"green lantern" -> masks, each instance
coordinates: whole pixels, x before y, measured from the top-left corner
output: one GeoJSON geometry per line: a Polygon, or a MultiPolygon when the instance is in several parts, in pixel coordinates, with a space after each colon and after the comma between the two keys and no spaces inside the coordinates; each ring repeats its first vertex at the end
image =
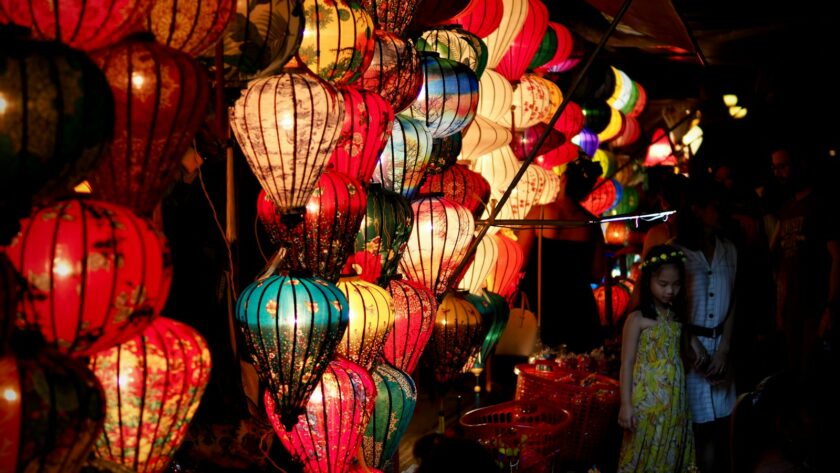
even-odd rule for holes
{"type": "Polygon", "coordinates": [[[489,356],[494,350],[507,324],[510,311],[507,301],[501,295],[487,291],[482,291],[482,295],[470,294],[466,294],[466,299],[476,307],[482,318],[482,324],[486,326],[487,333],[479,349],[468,361],[465,366],[465,370],[476,369],[483,369],[489,356]]]}
{"type": "Polygon", "coordinates": [[[417,398],[417,393],[414,382],[409,375],[387,362],[378,366],[371,374],[376,384],[377,394],[373,414],[364,435],[362,446],[366,464],[381,469],[385,468],[398,448],[401,439],[408,427],[413,416],[417,398]]]}

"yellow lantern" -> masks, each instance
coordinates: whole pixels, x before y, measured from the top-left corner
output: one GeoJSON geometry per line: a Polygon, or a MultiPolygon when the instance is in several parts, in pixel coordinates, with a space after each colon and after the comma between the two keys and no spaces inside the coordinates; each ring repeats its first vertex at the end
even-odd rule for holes
{"type": "Polygon", "coordinates": [[[361,279],[357,276],[340,278],[336,285],[344,294],[348,302],[349,314],[349,324],[338,347],[337,352],[368,370],[373,368],[382,352],[388,335],[394,324],[394,309],[391,296],[385,289],[361,279]]]}
{"type": "Polygon", "coordinates": [[[546,115],[539,120],[544,123],[548,123],[557,109],[558,109],[564,98],[561,90],[559,86],[550,80],[538,76],[534,76],[535,79],[539,79],[549,93],[549,106],[546,115]]]}
{"type": "Polygon", "coordinates": [[[624,115],[618,110],[614,108],[610,108],[610,119],[605,129],[598,133],[599,142],[603,143],[621,136],[624,126],[624,115]]]}
{"type": "Polygon", "coordinates": [[[479,99],[476,114],[485,118],[491,121],[497,121],[504,115],[509,114],[513,98],[513,87],[509,81],[502,75],[492,70],[488,69],[484,71],[479,81],[479,99]]]}

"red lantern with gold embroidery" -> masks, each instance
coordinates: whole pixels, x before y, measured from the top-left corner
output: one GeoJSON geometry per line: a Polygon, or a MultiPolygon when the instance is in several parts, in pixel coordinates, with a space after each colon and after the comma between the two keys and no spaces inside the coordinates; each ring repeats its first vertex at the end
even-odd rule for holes
{"type": "Polygon", "coordinates": [[[482,214],[488,203],[491,191],[490,186],[486,179],[476,172],[470,170],[467,166],[456,163],[440,174],[428,176],[421,189],[422,194],[442,193],[447,198],[464,206],[477,218],[482,214]]]}
{"type": "Polygon", "coordinates": [[[412,373],[416,367],[418,362],[431,335],[432,327],[438,304],[431,290],[419,283],[401,279],[394,279],[388,283],[388,289],[393,301],[395,313],[394,326],[387,338],[383,351],[384,358],[398,368],[408,373],[412,373]]]}
{"type": "Polygon", "coordinates": [[[233,17],[236,4],[236,0],[156,0],[146,20],[146,28],[154,34],[157,41],[161,43],[191,55],[196,56],[212,46],[218,40],[233,17]]]}
{"type": "Polygon", "coordinates": [[[541,0],[528,0],[527,14],[523,26],[506,51],[496,67],[496,71],[506,77],[509,81],[514,82],[518,81],[528,67],[542,40],[548,26],[548,9],[541,0]]]}

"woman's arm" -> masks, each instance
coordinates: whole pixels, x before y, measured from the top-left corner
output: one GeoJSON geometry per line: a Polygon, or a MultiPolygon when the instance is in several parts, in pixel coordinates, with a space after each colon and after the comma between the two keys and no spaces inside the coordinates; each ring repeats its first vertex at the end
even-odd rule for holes
{"type": "Polygon", "coordinates": [[[620,375],[620,384],[621,404],[618,421],[622,428],[633,430],[636,425],[632,403],[632,392],[633,388],[632,384],[633,370],[637,354],[639,337],[641,330],[641,315],[639,311],[635,311],[629,315],[624,325],[622,337],[622,341],[620,375]]]}

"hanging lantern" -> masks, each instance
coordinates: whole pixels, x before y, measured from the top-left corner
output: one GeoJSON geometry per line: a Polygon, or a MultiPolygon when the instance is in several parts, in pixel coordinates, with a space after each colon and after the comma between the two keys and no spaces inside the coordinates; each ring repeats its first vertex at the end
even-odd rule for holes
{"type": "Polygon", "coordinates": [[[278,415],[279,410],[268,389],[264,397],[268,417],[282,443],[295,459],[304,464],[304,471],[312,473],[346,472],[359,452],[364,431],[371,417],[377,396],[376,385],[370,374],[357,364],[338,356],[328,364],[320,381],[306,404],[305,415],[294,416],[294,422],[290,424],[285,414],[278,415]]]}
{"type": "Polygon", "coordinates": [[[622,110],[627,104],[633,94],[634,87],[632,79],[624,72],[614,67],[610,67],[615,77],[615,88],[612,95],[608,98],[606,100],[609,106],[617,110],[622,110]]]}
{"type": "Polygon", "coordinates": [[[508,301],[516,291],[519,283],[520,272],[524,264],[524,252],[517,242],[502,233],[498,233],[492,236],[497,239],[499,250],[499,255],[497,263],[487,278],[487,285],[486,289],[488,292],[497,293],[508,301]]]}
{"type": "Polygon", "coordinates": [[[624,221],[615,221],[607,223],[605,232],[604,233],[606,243],[612,245],[626,245],[629,235],[629,229],[624,221]]]}
{"type": "Polygon", "coordinates": [[[348,303],[349,315],[349,324],[336,352],[369,371],[376,365],[383,350],[387,335],[394,325],[394,309],[391,297],[385,289],[360,279],[355,276],[341,278],[336,285],[343,293],[348,303]]]}
{"type": "Polygon", "coordinates": [[[615,179],[611,179],[613,180],[613,184],[616,190],[614,199],[610,206],[608,207],[607,211],[603,212],[606,213],[616,207],[619,203],[621,199],[623,192],[623,186],[615,179]]]}
{"type": "Polygon", "coordinates": [[[16,308],[19,301],[19,294],[22,288],[21,278],[11,262],[5,252],[0,252],[0,356],[6,355],[7,349],[7,344],[10,339],[14,329],[16,320],[16,308]]]}
{"type": "Polygon", "coordinates": [[[616,182],[612,179],[598,178],[593,190],[585,199],[580,202],[583,207],[595,216],[599,216],[608,210],[614,203],[616,195],[616,182]]]}
{"type": "Polygon", "coordinates": [[[557,40],[558,40],[556,30],[550,26],[548,26],[530,63],[527,68],[529,70],[535,70],[544,65],[553,58],[556,53],[558,45],[557,40]]]}
{"type": "Polygon", "coordinates": [[[383,351],[383,357],[397,368],[408,373],[413,373],[428,341],[431,336],[432,327],[438,304],[432,292],[422,284],[402,279],[393,279],[388,284],[388,291],[392,298],[395,313],[393,330],[388,335],[383,351]]]}
{"type": "Polygon", "coordinates": [[[601,176],[611,176],[615,173],[616,167],[616,163],[615,154],[609,151],[598,148],[592,157],[591,161],[596,162],[601,166],[602,171],[601,176]]]}
{"type": "Polygon", "coordinates": [[[392,105],[394,113],[398,113],[409,107],[417,97],[423,84],[423,74],[420,68],[420,61],[419,54],[410,41],[404,40],[394,34],[383,31],[375,31],[374,36],[375,43],[373,58],[370,64],[356,84],[359,87],[379,94],[392,105]]]}
{"type": "Polygon", "coordinates": [[[480,292],[482,293],[466,295],[466,299],[473,304],[481,315],[485,325],[489,327],[479,349],[467,362],[464,367],[465,372],[475,368],[479,369],[483,369],[490,355],[494,352],[502,333],[507,326],[510,310],[507,301],[501,295],[485,291],[480,292]]]}
{"type": "Polygon", "coordinates": [[[416,47],[418,51],[438,53],[440,57],[462,63],[475,72],[477,77],[481,77],[487,63],[487,48],[483,41],[477,36],[461,29],[432,29],[424,32],[417,41],[416,47]]]}
{"type": "Polygon", "coordinates": [[[367,426],[362,442],[362,448],[366,464],[385,469],[399,446],[400,441],[410,424],[417,401],[417,391],[413,379],[406,373],[387,363],[382,363],[371,374],[376,385],[377,395],[371,419],[367,426]]]}
{"type": "Polygon", "coordinates": [[[524,129],[539,123],[551,110],[550,92],[544,79],[532,74],[524,74],[520,79],[519,83],[514,87],[511,109],[506,114],[502,114],[499,118],[499,123],[515,129],[524,129]]]}
{"type": "Polygon", "coordinates": [[[609,215],[622,215],[629,214],[637,210],[639,203],[639,195],[637,190],[632,187],[624,187],[621,198],[617,206],[608,212],[606,213],[609,215]]]}
{"type": "Polygon", "coordinates": [[[643,179],[642,172],[643,167],[639,165],[636,161],[630,161],[630,157],[625,155],[618,155],[616,158],[616,163],[618,168],[614,176],[617,182],[623,186],[632,186],[641,183],[643,179]]]}
{"type": "Polygon", "coordinates": [[[153,5],[149,14],[146,19],[146,29],[153,33],[158,42],[193,56],[198,55],[214,45],[221,36],[228,24],[234,16],[236,4],[235,0],[191,1],[165,0],[156,0],[153,5]]]}
{"type": "Polygon", "coordinates": [[[561,90],[559,86],[550,80],[535,75],[534,78],[539,79],[548,92],[549,100],[549,105],[545,115],[540,121],[547,124],[551,119],[556,111],[560,106],[564,98],[561,90]]]}
{"type": "Polygon", "coordinates": [[[484,210],[488,203],[490,195],[490,184],[479,174],[472,171],[466,166],[456,163],[441,174],[429,176],[421,188],[421,193],[425,194],[440,193],[445,197],[464,206],[477,218],[484,210]]]}
{"type": "Polygon", "coordinates": [[[598,134],[604,131],[609,124],[612,111],[611,107],[604,101],[589,100],[582,103],[582,109],[584,116],[584,125],[586,129],[595,134],[598,134]]]}
{"type": "Polygon", "coordinates": [[[540,167],[545,174],[546,180],[541,196],[537,199],[536,205],[546,205],[550,203],[555,202],[559,194],[561,185],[559,176],[553,172],[540,167]]]}
{"type": "Polygon", "coordinates": [[[621,135],[624,127],[624,115],[616,109],[610,108],[610,118],[608,123],[604,130],[598,134],[599,141],[602,143],[608,142],[621,135]]]}
{"type": "Polygon", "coordinates": [[[400,270],[408,279],[422,283],[439,297],[445,292],[451,278],[455,276],[454,271],[465,256],[475,230],[474,218],[467,208],[446,198],[434,196],[425,196],[412,202],[412,209],[415,216],[412,232],[405,252],[400,262],[400,270]]]}
{"type": "Polygon", "coordinates": [[[544,123],[538,123],[530,127],[515,131],[513,135],[513,139],[511,143],[511,148],[518,159],[523,161],[532,153],[538,156],[547,154],[564,143],[566,139],[565,135],[553,128],[549,129],[544,123]],[[537,140],[545,133],[548,134],[539,149],[534,153],[537,140]]]}
{"type": "Polygon", "coordinates": [[[466,270],[464,276],[458,285],[458,289],[467,291],[471,294],[479,294],[482,288],[485,286],[487,277],[497,262],[499,250],[497,240],[490,235],[486,235],[480,241],[476,249],[473,260],[466,270]]]}
{"type": "Polygon", "coordinates": [[[132,39],[92,54],[92,58],[104,71],[115,99],[116,113],[114,126],[115,136],[110,152],[90,178],[96,198],[127,206],[142,216],[150,216],[176,178],[176,171],[183,156],[204,118],[204,108],[209,100],[209,88],[205,71],[192,59],[184,53],[151,41],[132,39]]]}
{"type": "Polygon", "coordinates": [[[490,69],[484,71],[479,83],[479,101],[477,106],[476,113],[489,120],[494,122],[499,121],[501,117],[509,115],[513,99],[513,87],[509,81],[500,74],[490,69]]]}
{"type": "MultiPolygon", "coordinates": [[[[554,129],[563,133],[568,140],[581,132],[584,126],[585,117],[581,108],[578,104],[572,101],[567,101],[567,105],[554,125],[554,129]]],[[[551,114],[548,118],[543,120],[543,123],[548,123],[553,114],[556,109],[553,109],[551,114]]]]}
{"type": "Polygon", "coordinates": [[[618,283],[610,286],[612,313],[608,320],[606,313],[606,290],[604,286],[600,286],[593,291],[598,309],[602,327],[608,327],[616,324],[625,313],[629,305],[631,298],[631,292],[623,285],[618,283]]]}
{"type": "Polygon", "coordinates": [[[294,71],[252,81],[231,109],[230,125],[251,168],[262,187],[283,213],[303,213],[303,208],[318,185],[318,180],[336,144],[344,117],[343,99],[332,86],[310,74],[294,71]]]}
{"type": "Polygon", "coordinates": [[[454,18],[464,14],[469,13],[474,2],[470,0],[422,0],[422,8],[418,9],[413,20],[411,29],[417,30],[426,29],[431,26],[435,26],[445,24],[454,18]]]}
{"type": "MultiPolygon", "coordinates": [[[[481,158],[476,163],[473,169],[478,172],[489,182],[491,189],[491,200],[500,200],[523,164],[516,157],[510,147],[505,147],[481,158]]],[[[529,166],[525,173],[511,192],[508,200],[502,209],[508,209],[508,213],[501,217],[497,214],[497,218],[504,218],[521,219],[525,217],[533,204],[542,192],[546,180],[536,170],[529,166]]]]}
{"type": "Polygon", "coordinates": [[[462,153],[459,159],[465,161],[473,161],[482,156],[497,150],[510,144],[513,136],[510,129],[502,126],[479,115],[476,115],[473,121],[466,129],[463,133],[462,146],[462,153]]]}
{"type": "Polygon", "coordinates": [[[673,153],[674,151],[671,140],[665,130],[661,128],[657,128],[654,132],[651,138],[650,144],[647,149],[647,153],[645,158],[644,165],[648,167],[664,164],[675,160],[673,153]]]}
{"type": "Polygon", "coordinates": [[[496,67],[497,71],[511,81],[515,83],[525,72],[539,47],[548,26],[548,9],[541,0],[528,0],[527,13],[522,27],[502,56],[496,67]]]}
{"type": "Polygon", "coordinates": [[[630,80],[630,91],[626,102],[622,107],[618,108],[625,116],[629,113],[633,111],[639,98],[639,89],[635,81],[630,80]]]}
{"type": "Polygon", "coordinates": [[[443,299],[439,306],[436,314],[431,337],[424,358],[424,363],[434,371],[435,380],[439,383],[444,384],[452,381],[461,373],[461,369],[474,350],[478,348],[486,333],[482,323],[481,316],[473,304],[459,294],[450,292],[443,299]]]}
{"type": "Polygon", "coordinates": [[[438,175],[448,169],[455,164],[462,148],[462,138],[461,131],[443,138],[433,138],[432,143],[432,147],[429,160],[429,164],[427,168],[427,176],[438,175]]]}
{"type": "Polygon", "coordinates": [[[627,116],[624,116],[624,126],[621,132],[611,143],[614,148],[618,148],[634,144],[640,138],[641,132],[640,126],[636,118],[627,116]]]}
{"type": "Polygon", "coordinates": [[[165,471],[173,456],[186,435],[188,426],[197,408],[210,377],[211,357],[206,341],[194,328],[175,320],[160,317],[136,337],[108,350],[97,353],[91,358],[90,365],[105,390],[108,405],[104,432],[97,440],[95,450],[98,457],[127,466],[139,473],[165,471]]]}
{"type": "Polygon", "coordinates": [[[584,127],[580,133],[572,138],[571,142],[579,146],[587,156],[591,157],[594,156],[600,144],[597,134],[584,127]]]}
{"type": "Polygon", "coordinates": [[[488,49],[488,63],[487,67],[495,70],[501,61],[506,52],[515,38],[523,28],[526,19],[529,6],[529,0],[503,0],[503,9],[502,18],[497,29],[496,29],[483,38],[488,49]]]}
{"type": "Polygon", "coordinates": [[[397,36],[402,36],[414,17],[420,0],[395,1],[387,0],[361,0],[361,4],[371,17],[375,26],[375,30],[385,31],[393,34],[397,36]]]}
{"type": "Polygon", "coordinates": [[[541,66],[532,66],[536,68],[535,72],[543,74],[552,70],[557,66],[561,64],[568,59],[572,53],[574,45],[574,41],[571,32],[564,26],[558,22],[549,21],[549,25],[547,31],[553,31],[556,37],[556,47],[553,56],[541,66]]]}
{"type": "Polygon", "coordinates": [[[480,38],[484,38],[497,29],[501,23],[504,9],[503,0],[488,0],[480,2],[473,2],[469,10],[445,22],[446,24],[459,25],[463,29],[474,34],[480,38]]]}
{"type": "Polygon", "coordinates": [[[368,183],[372,176],[376,163],[390,136],[394,115],[392,107],[379,94],[352,86],[342,86],[338,88],[343,98],[345,111],[344,120],[340,135],[328,166],[356,179],[362,183],[368,183]]]}
{"type": "Polygon", "coordinates": [[[581,149],[575,144],[570,142],[566,142],[548,153],[537,157],[534,162],[544,169],[553,171],[578,158],[581,149]]]}
{"type": "Polygon", "coordinates": [[[638,97],[636,102],[632,110],[626,115],[632,117],[637,117],[641,114],[645,107],[647,103],[647,95],[645,89],[639,83],[635,82],[634,83],[638,91],[638,97]]]}
{"type": "Polygon", "coordinates": [[[431,154],[432,142],[432,136],[428,129],[421,120],[398,115],[394,120],[391,135],[381,155],[372,177],[372,182],[379,183],[386,189],[396,192],[411,200],[416,194],[425,176],[431,154]]]}
{"type": "Polygon", "coordinates": [[[271,410],[282,416],[286,429],[290,430],[304,410],[309,397],[334,354],[348,324],[348,305],[343,293],[335,286],[320,278],[309,278],[290,275],[273,275],[249,285],[240,296],[237,309],[237,319],[244,334],[247,348],[255,368],[261,379],[267,385],[266,396],[270,397],[275,408],[271,410]]]}
{"type": "Polygon", "coordinates": [[[157,235],[148,222],[140,219],[127,209],[113,204],[80,198],[61,201],[49,207],[39,209],[28,218],[21,221],[22,230],[6,251],[17,270],[28,282],[32,300],[22,306],[26,324],[40,329],[48,343],[62,352],[76,356],[87,356],[131,338],[148,324],[153,315],[163,308],[171,280],[166,277],[168,260],[164,258],[166,243],[162,236],[157,235]]]}

